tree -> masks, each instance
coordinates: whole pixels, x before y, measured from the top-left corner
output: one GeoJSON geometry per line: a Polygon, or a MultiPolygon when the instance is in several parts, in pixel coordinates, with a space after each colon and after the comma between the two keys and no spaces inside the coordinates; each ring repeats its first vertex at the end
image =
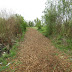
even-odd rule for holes
{"type": "Polygon", "coordinates": [[[35,22],[35,26],[39,28],[37,29],[41,29],[41,21],[37,18],[33,21],[35,22]]]}
{"type": "Polygon", "coordinates": [[[45,21],[44,19],[46,26],[47,24],[46,35],[46,36],[54,34],[56,34],[56,33],[64,36],[65,35],[67,37],[71,36],[72,32],[71,34],[72,28],[72,1],[70,0],[58,0],[58,4],[54,4],[54,0],[50,2],[50,1],[47,0],[46,7],[44,11],[44,17],[45,21]]]}
{"type": "Polygon", "coordinates": [[[56,24],[57,16],[56,6],[51,3],[50,6],[50,8],[47,7],[49,6],[46,7],[44,13],[45,23],[47,26],[46,32],[46,36],[51,35],[52,35],[53,32],[54,34],[56,27],[55,29],[56,24]]]}
{"type": "Polygon", "coordinates": [[[28,24],[29,27],[33,27],[34,25],[33,21],[29,21],[28,24]]]}

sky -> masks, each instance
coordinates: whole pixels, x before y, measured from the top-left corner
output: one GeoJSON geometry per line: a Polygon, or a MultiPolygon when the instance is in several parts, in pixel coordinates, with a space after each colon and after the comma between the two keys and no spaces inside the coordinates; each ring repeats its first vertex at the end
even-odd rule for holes
{"type": "Polygon", "coordinates": [[[0,10],[6,10],[13,13],[21,14],[24,18],[24,19],[28,20],[32,20],[31,21],[37,18],[38,16],[39,20],[43,14],[42,12],[44,11],[45,7],[45,2],[48,0],[0,0],[0,10]]]}

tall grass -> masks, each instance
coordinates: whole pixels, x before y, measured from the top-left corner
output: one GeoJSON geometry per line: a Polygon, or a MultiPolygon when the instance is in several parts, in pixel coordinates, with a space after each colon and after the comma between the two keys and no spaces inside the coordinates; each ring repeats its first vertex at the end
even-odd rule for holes
{"type": "Polygon", "coordinates": [[[0,63],[2,63],[2,65],[0,65],[0,71],[6,70],[5,69],[9,66],[5,66],[10,62],[7,61],[7,57],[9,59],[10,58],[11,59],[15,57],[16,55],[16,51],[18,50],[17,47],[19,44],[17,43],[15,43],[23,39],[26,29],[27,23],[21,15],[17,14],[13,14],[11,15],[6,17],[2,16],[4,17],[0,16],[0,49],[1,53],[0,54],[3,54],[1,55],[0,56],[0,63]]]}
{"type": "Polygon", "coordinates": [[[7,18],[1,17],[0,18],[0,44],[1,44],[5,46],[10,46],[6,48],[8,49],[8,54],[10,49],[11,47],[12,49],[12,46],[15,41],[15,40],[19,39],[22,35],[22,33],[26,31],[26,27],[27,23],[26,22],[21,15],[15,14],[11,15],[7,18]]]}

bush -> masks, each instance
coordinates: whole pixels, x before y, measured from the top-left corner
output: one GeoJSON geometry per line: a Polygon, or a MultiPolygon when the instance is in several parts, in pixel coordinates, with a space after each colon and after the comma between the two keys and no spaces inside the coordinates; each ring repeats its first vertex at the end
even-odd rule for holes
{"type": "Polygon", "coordinates": [[[54,7],[52,3],[49,10],[47,9],[45,12],[45,22],[47,26],[46,31],[46,36],[52,35],[52,34],[56,32],[56,24],[57,14],[55,6],[54,7]]]}
{"type": "Polygon", "coordinates": [[[39,29],[37,30],[41,29],[42,25],[41,27],[41,21],[37,18],[33,21],[35,22],[35,26],[39,29]]]}
{"type": "Polygon", "coordinates": [[[21,37],[23,32],[27,31],[26,30],[26,26],[28,24],[26,22],[21,15],[15,14],[16,15],[12,15],[8,18],[2,18],[1,16],[0,21],[0,44],[4,45],[5,46],[9,45],[9,47],[7,47],[8,52],[10,49],[11,47],[12,49],[13,41],[14,43],[16,39],[21,37]]]}

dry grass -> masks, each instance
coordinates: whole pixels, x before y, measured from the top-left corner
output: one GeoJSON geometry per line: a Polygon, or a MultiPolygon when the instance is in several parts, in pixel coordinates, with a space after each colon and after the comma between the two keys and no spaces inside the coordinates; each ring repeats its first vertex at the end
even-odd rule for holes
{"type": "Polygon", "coordinates": [[[22,36],[23,29],[25,32],[26,27],[27,26],[23,24],[25,24],[24,21],[23,17],[20,15],[14,14],[8,17],[9,18],[0,17],[0,44],[4,45],[5,46],[9,45],[9,48],[11,48],[13,44],[14,41],[15,43],[15,39],[16,40],[22,36]]]}

